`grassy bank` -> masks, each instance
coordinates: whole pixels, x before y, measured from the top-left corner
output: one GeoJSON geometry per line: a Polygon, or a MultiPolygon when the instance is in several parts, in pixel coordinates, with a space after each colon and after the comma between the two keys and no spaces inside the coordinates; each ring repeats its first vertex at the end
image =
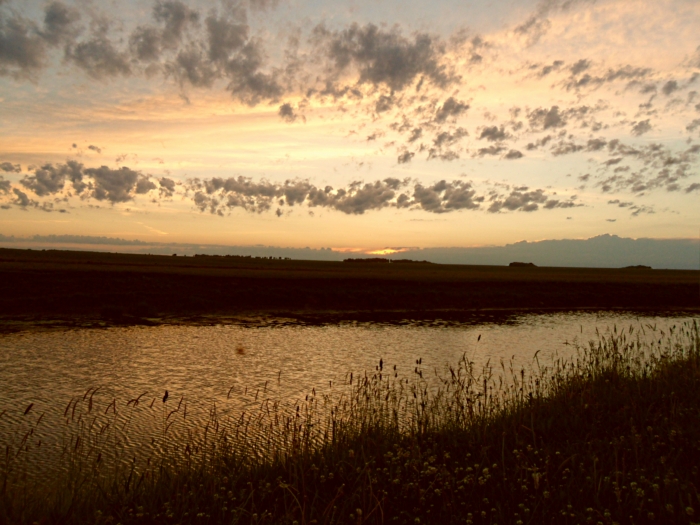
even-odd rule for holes
{"type": "Polygon", "coordinates": [[[681,270],[519,267],[424,264],[353,263],[212,257],[176,257],[80,252],[0,249],[0,332],[53,326],[82,327],[111,325],[201,322],[203,317],[216,324],[228,316],[254,317],[268,315],[318,323],[351,320],[375,321],[410,319],[447,319],[470,322],[478,311],[550,309],[555,310],[580,309],[684,310],[698,311],[698,283],[700,271],[681,270]]]}
{"type": "MultiPolygon", "coordinates": [[[[29,438],[6,449],[1,473],[0,521],[15,523],[225,523],[278,524],[449,523],[473,524],[700,523],[700,335],[697,324],[660,334],[653,344],[641,344],[633,331],[613,332],[580,351],[576,360],[525,371],[501,367],[476,371],[467,359],[444,371],[438,387],[432,385],[418,362],[412,378],[397,377],[387,365],[361,377],[351,377],[343,394],[332,398],[312,395],[291,412],[265,400],[257,410],[229,420],[212,411],[206,427],[192,429],[186,440],[170,440],[171,425],[184,409],[171,400],[146,407],[163,420],[146,461],[124,461],[116,434],[110,434],[120,412],[144,408],[142,399],[96,407],[89,392],[71,402],[64,412],[67,427],[63,453],[66,474],[36,481],[23,481],[22,460],[42,451],[29,438]]],[[[24,417],[28,434],[38,423],[31,409],[24,417]]]]}

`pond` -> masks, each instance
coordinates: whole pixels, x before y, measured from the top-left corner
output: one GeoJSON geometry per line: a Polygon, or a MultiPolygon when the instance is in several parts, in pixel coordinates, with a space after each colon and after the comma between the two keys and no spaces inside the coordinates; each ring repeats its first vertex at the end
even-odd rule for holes
{"type": "MultiPolygon", "coordinates": [[[[694,317],[681,314],[647,315],[619,312],[571,312],[543,314],[513,314],[494,322],[457,323],[412,321],[398,324],[351,323],[320,326],[293,325],[250,327],[236,325],[133,327],[64,331],[24,332],[0,336],[0,447],[10,443],[17,447],[27,432],[30,416],[36,424],[30,439],[45,447],[24,467],[36,473],[55,464],[55,457],[67,443],[66,422],[75,416],[77,401],[89,402],[97,414],[108,413],[113,402],[114,418],[121,418],[125,457],[133,455],[167,422],[165,414],[178,407],[185,408],[190,426],[206,419],[212,406],[216,405],[219,415],[235,417],[245,410],[254,410],[265,399],[277,400],[291,409],[313,392],[316,396],[345,389],[351,374],[374,373],[382,361],[384,372],[404,378],[419,371],[428,383],[464,357],[479,369],[489,364],[498,370],[533,366],[535,354],[539,365],[545,366],[555,359],[569,359],[576,353],[576,345],[586,345],[608,331],[632,331],[632,336],[650,340],[694,317]],[[138,398],[140,410],[124,415],[138,398]],[[162,402],[167,389],[168,399],[162,402]]],[[[188,426],[178,424],[171,429],[173,440],[183,436],[188,426]]]]}

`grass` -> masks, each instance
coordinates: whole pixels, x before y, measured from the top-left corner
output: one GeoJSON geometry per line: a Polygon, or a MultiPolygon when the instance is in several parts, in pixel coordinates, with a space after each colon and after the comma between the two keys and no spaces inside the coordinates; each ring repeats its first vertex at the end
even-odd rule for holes
{"type": "Polygon", "coordinates": [[[700,523],[700,331],[696,322],[660,334],[652,344],[642,344],[634,331],[613,332],[580,349],[575,360],[519,371],[505,366],[477,370],[467,358],[447,369],[437,383],[428,380],[418,362],[411,378],[397,377],[389,366],[380,366],[371,374],[349,377],[343,393],[333,397],[312,395],[291,410],[265,399],[257,410],[229,419],[213,406],[206,424],[198,428],[187,428],[186,405],[176,400],[147,402],[144,398],[97,407],[92,389],[74,400],[65,409],[66,428],[62,452],[63,470],[49,479],[32,480],[24,466],[41,451],[31,438],[40,416],[32,407],[21,419],[20,437],[7,447],[0,471],[0,520],[9,523],[58,523],[133,524],[144,523],[347,524],[384,523],[537,524],[700,523]],[[128,459],[121,432],[138,411],[150,411],[159,423],[141,459],[128,459]],[[178,424],[184,430],[176,440],[172,433],[178,424]]]}

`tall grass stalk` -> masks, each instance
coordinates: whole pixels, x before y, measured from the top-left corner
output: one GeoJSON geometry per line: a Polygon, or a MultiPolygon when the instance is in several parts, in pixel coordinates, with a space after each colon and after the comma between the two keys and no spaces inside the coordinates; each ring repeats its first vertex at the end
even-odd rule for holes
{"type": "Polygon", "coordinates": [[[71,401],[66,408],[61,467],[49,478],[33,477],[27,468],[31,455],[43,453],[31,435],[40,423],[37,412],[28,411],[14,435],[8,436],[0,472],[0,520],[7,523],[247,523],[255,524],[472,523],[497,524],[554,523],[692,523],[700,520],[699,478],[700,438],[700,334],[697,322],[657,333],[652,344],[632,329],[601,334],[597,342],[579,348],[575,358],[541,366],[537,357],[528,371],[504,363],[478,368],[466,356],[439,374],[434,382],[418,362],[411,377],[401,377],[382,363],[373,373],[347,377],[346,385],[321,396],[313,393],[291,410],[278,401],[264,399],[255,410],[225,417],[214,404],[204,424],[188,424],[185,401],[150,401],[149,395],[96,407],[93,388],[71,401]],[[124,436],[128,436],[133,413],[150,410],[161,426],[138,457],[131,457],[124,436]]]}

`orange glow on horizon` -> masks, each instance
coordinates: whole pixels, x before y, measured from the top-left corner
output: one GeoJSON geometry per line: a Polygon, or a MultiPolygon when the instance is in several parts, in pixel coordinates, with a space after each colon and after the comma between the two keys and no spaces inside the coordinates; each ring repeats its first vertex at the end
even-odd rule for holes
{"type": "Polygon", "coordinates": [[[398,249],[386,248],[384,249],[367,252],[367,254],[372,255],[391,255],[397,253],[402,253],[408,250],[406,249],[398,249]]]}

